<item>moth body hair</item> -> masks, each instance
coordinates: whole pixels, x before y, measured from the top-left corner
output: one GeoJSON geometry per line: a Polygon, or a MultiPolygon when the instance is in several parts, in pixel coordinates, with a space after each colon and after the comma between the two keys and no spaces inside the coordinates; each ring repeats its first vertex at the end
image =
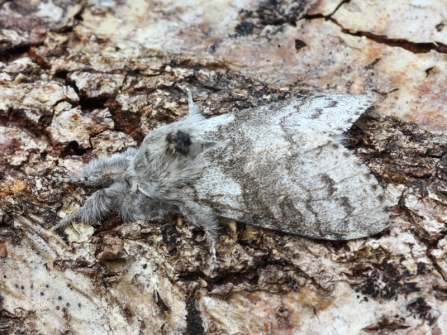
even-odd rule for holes
{"type": "Polygon", "coordinates": [[[147,135],[138,149],[128,148],[125,152],[112,155],[111,157],[99,158],[86,165],[81,174],[55,180],[60,182],[81,183],[87,186],[108,186],[91,194],[80,209],[62,219],[53,229],[58,229],[78,220],[91,224],[99,221],[110,213],[115,213],[121,216],[124,222],[150,219],[154,217],[163,217],[170,213],[183,215],[189,222],[205,231],[207,239],[213,244],[216,238],[218,230],[218,220],[212,211],[195,203],[192,198],[185,197],[182,188],[188,185],[192,185],[201,175],[206,165],[203,153],[216,146],[223,146],[219,143],[201,140],[196,124],[205,118],[201,115],[199,107],[192,101],[192,93],[188,91],[189,114],[178,122],[159,127],[147,135]]]}

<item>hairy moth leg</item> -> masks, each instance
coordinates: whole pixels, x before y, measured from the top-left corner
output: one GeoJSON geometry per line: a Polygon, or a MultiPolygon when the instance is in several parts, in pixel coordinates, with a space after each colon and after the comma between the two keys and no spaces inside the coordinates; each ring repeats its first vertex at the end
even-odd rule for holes
{"type": "Polygon", "coordinates": [[[220,229],[217,218],[208,207],[203,207],[192,201],[187,201],[184,206],[180,206],[180,210],[182,214],[190,223],[204,231],[206,238],[210,245],[213,260],[217,259],[216,258],[216,247],[218,232],[220,229]]]}
{"type": "Polygon", "coordinates": [[[83,184],[87,186],[101,186],[106,184],[112,180],[115,180],[126,171],[130,163],[130,161],[135,155],[138,149],[132,148],[128,148],[125,152],[116,154],[109,157],[101,157],[90,162],[84,167],[83,172],[79,175],[74,175],[67,178],[54,178],[56,182],[63,182],[83,184]]]}
{"type": "Polygon", "coordinates": [[[99,190],[89,197],[81,208],[75,212],[67,216],[63,219],[56,225],[53,228],[54,231],[65,226],[71,223],[76,220],[80,220],[86,223],[92,223],[99,220],[107,214],[113,210],[112,205],[112,201],[111,197],[107,193],[107,189],[105,190],[99,190]]]}

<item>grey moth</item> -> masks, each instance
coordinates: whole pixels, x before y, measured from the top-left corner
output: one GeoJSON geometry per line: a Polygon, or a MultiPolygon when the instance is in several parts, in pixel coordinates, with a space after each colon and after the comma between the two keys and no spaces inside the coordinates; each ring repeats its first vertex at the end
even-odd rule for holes
{"type": "Polygon", "coordinates": [[[75,220],[91,223],[113,212],[121,215],[124,221],[142,220],[171,213],[181,214],[192,224],[204,230],[210,242],[214,243],[219,227],[217,218],[222,217],[257,226],[318,239],[343,240],[358,238],[376,234],[388,226],[389,216],[384,191],[367,167],[341,144],[342,134],[373,104],[366,95],[338,94],[304,97],[205,119],[189,93],[189,114],[178,122],[159,127],[148,134],[138,149],[131,148],[124,152],[89,162],[80,175],[74,175],[59,181],[79,183],[102,188],[90,196],[79,210],[65,217],[55,228],[61,227],[75,220]]]}

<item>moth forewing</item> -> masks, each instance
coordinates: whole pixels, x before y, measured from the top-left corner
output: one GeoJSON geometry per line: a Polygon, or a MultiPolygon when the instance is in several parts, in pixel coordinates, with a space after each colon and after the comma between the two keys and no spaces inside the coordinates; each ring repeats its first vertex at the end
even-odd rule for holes
{"type": "Polygon", "coordinates": [[[245,110],[230,116],[221,116],[202,121],[198,125],[202,132],[202,137],[211,141],[227,141],[227,146],[205,152],[207,165],[201,177],[193,186],[196,201],[205,206],[210,206],[215,214],[249,224],[315,238],[335,240],[345,240],[377,234],[388,226],[387,202],[382,188],[366,166],[340,143],[336,136],[348,129],[371,104],[368,96],[340,95],[305,98],[272,104],[261,108],[245,110]]]}

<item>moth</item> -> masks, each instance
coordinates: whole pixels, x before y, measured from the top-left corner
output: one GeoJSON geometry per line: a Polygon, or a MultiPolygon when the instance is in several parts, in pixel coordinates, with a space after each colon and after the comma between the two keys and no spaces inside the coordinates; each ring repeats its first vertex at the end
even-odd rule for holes
{"type": "Polygon", "coordinates": [[[365,165],[342,145],[343,133],[373,104],[366,95],[335,94],[304,97],[205,119],[188,91],[189,114],[180,121],[159,127],[148,134],[138,149],[130,148],[124,152],[95,160],[86,165],[82,174],[58,180],[102,188],[90,196],[79,210],[63,218],[55,229],[77,220],[92,224],[110,213],[120,214],[124,221],[142,220],[174,213],[182,215],[192,224],[202,229],[213,246],[219,231],[218,218],[222,217],[257,226],[318,239],[335,240],[347,240],[373,235],[385,229],[389,222],[388,204],[381,186],[365,165]]]}

